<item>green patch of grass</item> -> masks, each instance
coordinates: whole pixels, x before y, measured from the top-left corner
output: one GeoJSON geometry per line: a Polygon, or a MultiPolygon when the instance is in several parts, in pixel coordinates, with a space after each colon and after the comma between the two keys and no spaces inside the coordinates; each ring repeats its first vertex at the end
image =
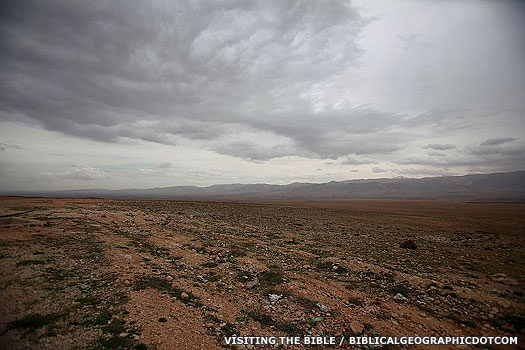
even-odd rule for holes
{"type": "Polygon", "coordinates": [[[320,262],[316,264],[316,270],[320,272],[334,272],[340,274],[342,274],[348,272],[348,270],[346,267],[326,261],[324,262],[320,262]]]}
{"type": "Polygon", "coordinates": [[[132,343],[131,339],[130,339],[126,337],[120,337],[117,335],[112,335],[114,336],[107,337],[103,336],[99,338],[98,342],[100,346],[104,349],[119,349],[128,348],[130,347],[132,343]]]}
{"type": "Polygon", "coordinates": [[[159,247],[152,243],[144,239],[141,243],[142,248],[143,248],[148,251],[151,255],[159,257],[168,258],[170,257],[170,253],[168,248],[164,247],[159,247]]]}
{"type": "Polygon", "coordinates": [[[86,297],[82,297],[75,299],[75,301],[85,305],[97,305],[101,303],[101,300],[93,296],[84,296],[86,297]]]}
{"type": "Polygon", "coordinates": [[[314,317],[310,318],[310,323],[316,323],[320,322],[325,321],[325,317],[321,316],[317,316],[319,317],[314,317]]]}
{"type": "Polygon", "coordinates": [[[375,316],[377,319],[382,320],[389,320],[391,316],[386,313],[379,311],[381,312],[376,313],[375,316]]]}
{"type": "Polygon", "coordinates": [[[112,315],[110,311],[106,309],[103,309],[98,313],[96,317],[86,322],[87,324],[96,325],[107,325],[108,321],[112,320],[112,315]]]}
{"type": "Polygon", "coordinates": [[[348,269],[345,267],[340,265],[336,265],[338,266],[334,269],[332,269],[332,271],[339,274],[343,274],[348,272],[348,269]]]}
{"type": "Polygon", "coordinates": [[[300,335],[304,332],[300,326],[297,322],[277,322],[274,327],[279,330],[289,335],[300,335]]]}
{"type": "Polygon", "coordinates": [[[388,291],[393,295],[395,295],[399,293],[406,297],[408,297],[411,293],[411,287],[409,283],[407,282],[402,282],[391,285],[388,289],[388,291]]]}
{"type": "Polygon", "coordinates": [[[39,314],[30,314],[18,320],[14,321],[8,324],[7,330],[23,329],[34,330],[42,327],[48,325],[55,323],[61,316],[57,314],[49,314],[45,315],[39,314]]]}
{"type": "Polygon", "coordinates": [[[305,297],[300,296],[295,298],[298,304],[302,306],[306,309],[309,310],[313,310],[315,309],[318,302],[305,297]]]}
{"type": "Polygon", "coordinates": [[[221,328],[221,335],[224,337],[229,337],[234,335],[238,333],[237,332],[235,325],[228,322],[226,325],[221,328]]]}
{"type": "Polygon", "coordinates": [[[244,283],[251,280],[255,277],[251,272],[245,271],[240,271],[237,275],[237,280],[240,282],[244,282],[244,283]]]}
{"type": "Polygon", "coordinates": [[[241,256],[245,256],[246,255],[246,251],[243,249],[239,247],[234,247],[229,250],[229,254],[237,257],[241,256]]]}
{"type": "Polygon", "coordinates": [[[94,254],[100,254],[104,251],[103,250],[101,246],[92,246],[87,249],[87,253],[94,254]]]}
{"type": "Polygon", "coordinates": [[[123,333],[126,329],[125,324],[126,322],[123,320],[113,320],[112,322],[102,328],[105,333],[116,335],[123,333]]]}
{"type": "Polygon", "coordinates": [[[216,282],[220,280],[221,280],[222,277],[221,276],[217,274],[212,271],[207,273],[206,272],[205,277],[206,279],[211,282],[216,282]]]}
{"type": "Polygon", "coordinates": [[[364,304],[362,299],[355,297],[353,297],[348,299],[349,303],[357,306],[363,306],[364,304]]]}
{"type": "Polygon", "coordinates": [[[248,311],[247,316],[260,324],[264,328],[268,327],[272,327],[285,333],[289,335],[298,335],[304,333],[299,322],[282,322],[274,320],[273,318],[266,314],[262,313],[258,311],[248,311]]]}
{"type": "Polygon", "coordinates": [[[149,288],[157,289],[157,290],[165,292],[169,292],[172,288],[171,283],[166,280],[162,278],[154,277],[143,276],[137,280],[135,284],[135,290],[141,290],[149,288]]]}
{"type": "Polygon", "coordinates": [[[327,270],[328,270],[332,268],[332,263],[328,262],[320,262],[316,264],[316,268],[318,271],[327,270]]]}
{"type": "Polygon", "coordinates": [[[164,279],[156,277],[143,276],[138,279],[135,285],[135,290],[140,290],[148,288],[152,288],[156,289],[173,297],[175,297],[183,303],[198,307],[202,306],[202,304],[197,296],[193,295],[191,292],[187,291],[186,292],[181,289],[177,287],[173,287],[170,282],[169,282],[164,279]],[[186,293],[187,297],[182,298],[182,293],[186,293]]]}
{"type": "Polygon", "coordinates": [[[358,281],[352,281],[354,280],[350,281],[345,285],[345,288],[348,290],[355,290],[359,289],[360,285],[358,281]]]}
{"type": "Polygon", "coordinates": [[[258,274],[258,278],[261,285],[266,286],[274,286],[283,283],[283,275],[280,271],[272,270],[268,270],[270,271],[265,271],[258,274]]]}
{"type": "Polygon", "coordinates": [[[246,322],[247,318],[248,317],[242,316],[238,316],[240,317],[236,317],[235,321],[238,323],[242,323],[246,322]]]}
{"type": "Polygon", "coordinates": [[[214,268],[218,266],[219,265],[215,262],[207,262],[200,265],[206,268],[214,268]]]}
{"type": "Polygon", "coordinates": [[[262,313],[258,311],[250,311],[246,314],[255,321],[259,323],[263,328],[272,326],[276,323],[275,322],[269,315],[262,313]]]}

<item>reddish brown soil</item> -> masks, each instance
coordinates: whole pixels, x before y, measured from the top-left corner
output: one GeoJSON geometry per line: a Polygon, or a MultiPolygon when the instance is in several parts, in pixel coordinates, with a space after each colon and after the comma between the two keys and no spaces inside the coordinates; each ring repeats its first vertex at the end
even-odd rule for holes
{"type": "Polygon", "coordinates": [[[93,348],[182,349],[217,349],[225,347],[223,337],[227,335],[440,335],[524,335],[524,255],[525,204],[440,201],[287,201],[258,203],[75,199],[18,198],[0,197],[0,291],[0,349],[89,349],[93,348]],[[413,239],[418,249],[402,249],[399,244],[413,239]],[[268,294],[283,294],[281,301],[270,302],[268,294]],[[398,292],[409,299],[403,302],[394,300],[398,292]],[[316,303],[326,305],[331,311],[322,311],[316,303]],[[260,284],[247,288],[256,277],[260,284]],[[321,316],[323,321],[312,323],[312,318],[321,316]]]}

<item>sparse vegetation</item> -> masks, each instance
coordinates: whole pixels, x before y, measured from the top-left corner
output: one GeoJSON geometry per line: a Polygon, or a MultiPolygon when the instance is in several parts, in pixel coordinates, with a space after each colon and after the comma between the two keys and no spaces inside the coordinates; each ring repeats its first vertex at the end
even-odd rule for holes
{"type": "Polygon", "coordinates": [[[6,234],[1,239],[3,272],[0,277],[6,292],[17,296],[29,314],[25,315],[11,305],[7,305],[4,337],[62,348],[64,336],[77,337],[75,344],[81,349],[149,349],[158,346],[150,341],[160,334],[174,348],[180,348],[180,335],[198,333],[203,348],[224,347],[222,337],[237,334],[250,334],[254,328],[273,335],[332,334],[344,329],[346,333],[370,335],[392,333],[411,324],[410,315],[419,314],[418,322],[425,332],[438,326],[452,334],[473,330],[480,332],[492,327],[505,334],[518,334],[523,331],[524,318],[520,249],[523,217],[469,219],[470,212],[462,212],[461,219],[449,210],[439,217],[434,209],[423,216],[406,216],[382,207],[375,212],[232,203],[159,201],[94,200],[88,205],[78,200],[59,205],[52,201],[27,214],[28,219],[52,221],[52,226],[23,226],[17,240],[6,234]],[[399,244],[410,237],[417,243],[417,249],[402,249],[399,244]],[[406,299],[396,300],[399,293],[406,299]]]}
{"type": "Polygon", "coordinates": [[[59,319],[60,319],[61,315],[55,314],[29,314],[15,321],[10,322],[7,327],[7,330],[24,329],[30,330],[34,330],[54,323],[59,319]]]}

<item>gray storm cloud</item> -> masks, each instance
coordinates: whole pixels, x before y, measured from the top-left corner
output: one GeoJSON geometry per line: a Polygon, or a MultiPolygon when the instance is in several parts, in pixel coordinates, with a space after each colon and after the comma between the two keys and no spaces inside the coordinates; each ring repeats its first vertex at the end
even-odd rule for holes
{"type": "Polygon", "coordinates": [[[379,132],[393,123],[392,115],[369,108],[328,108],[320,113],[307,95],[313,85],[327,79],[354,64],[361,52],[355,40],[367,23],[348,2],[319,3],[299,1],[211,2],[73,1],[18,2],[5,9],[2,28],[4,49],[2,101],[3,119],[27,118],[49,129],[80,137],[113,143],[123,137],[176,145],[178,138],[207,140],[210,149],[232,155],[257,159],[265,159],[292,154],[333,157],[349,153],[372,153],[398,149],[395,145],[359,146],[352,135],[379,132]],[[275,142],[274,138],[284,137],[292,147],[285,151],[275,144],[261,149],[254,144],[240,151],[234,146],[244,142],[233,137],[248,130],[270,133],[269,143],[275,142]],[[233,138],[229,146],[224,140],[233,138]]]}
{"type": "MultiPolygon", "coordinates": [[[[135,140],[175,146],[189,139],[209,151],[258,162],[289,156],[317,159],[342,159],[340,164],[357,165],[391,162],[442,167],[461,165],[497,166],[501,169],[516,169],[522,165],[522,141],[512,132],[523,128],[524,105],[517,92],[525,86],[525,74],[518,64],[525,51],[519,32],[523,17],[523,7],[511,2],[501,5],[481,1],[478,9],[470,2],[442,2],[427,6],[443,19],[442,26],[458,31],[457,39],[430,26],[427,32],[418,33],[401,22],[390,38],[381,21],[382,12],[388,14],[393,4],[386,2],[378,14],[364,15],[362,2],[338,1],[157,1],[117,0],[111,1],[7,1],[1,10],[0,117],[2,121],[28,124],[75,137],[110,143],[120,143],[135,140]],[[488,35],[485,47],[477,38],[488,35]],[[451,8],[458,17],[445,16],[451,8]],[[416,149],[428,149],[429,153],[417,153],[416,149]],[[493,131],[499,117],[504,121],[493,131]],[[494,161],[496,155],[503,157],[505,161],[494,161]]],[[[77,170],[63,176],[82,176],[77,170]]]]}

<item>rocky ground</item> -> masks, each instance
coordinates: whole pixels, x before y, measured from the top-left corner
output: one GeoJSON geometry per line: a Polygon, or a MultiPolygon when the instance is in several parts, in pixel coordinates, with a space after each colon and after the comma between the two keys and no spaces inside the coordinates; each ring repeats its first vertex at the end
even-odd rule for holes
{"type": "Polygon", "coordinates": [[[523,293],[525,253],[524,243],[525,207],[524,203],[485,203],[388,201],[245,203],[24,198],[5,197],[0,199],[0,349],[227,349],[223,336],[236,335],[518,335],[523,345],[525,307],[523,293]]]}

